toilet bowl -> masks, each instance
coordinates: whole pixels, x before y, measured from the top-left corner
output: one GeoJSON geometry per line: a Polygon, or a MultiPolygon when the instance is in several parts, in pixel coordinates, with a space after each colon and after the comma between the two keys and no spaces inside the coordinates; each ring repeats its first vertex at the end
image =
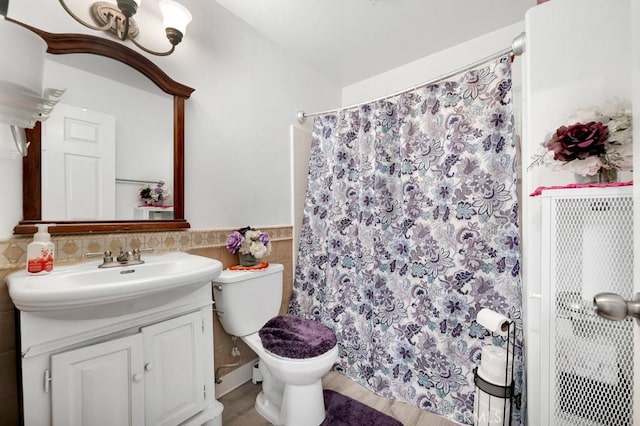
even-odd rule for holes
{"type": "Polygon", "coordinates": [[[338,349],[337,345],[323,354],[312,358],[298,359],[287,358],[276,355],[263,348],[258,332],[241,338],[258,356],[260,360],[259,365],[263,380],[262,384],[263,390],[256,400],[256,411],[275,425],[319,425],[324,420],[325,412],[322,383],[321,379],[330,369],[338,358],[338,349]]]}
{"type": "MultiPolygon", "coordinates": [[[[325,419],[325,411],[321,378],[331,369],[338,357],[338,350],[333,333],[327,328],[325,335],[330,332],[332,339],[329,344],[317,349],[312,349],[307,356],[302,358],[283,356],[281,348],[287,346],[287,340],[279,342],[279,348],[274,348],[272,341],[260,338],[260,329],[264,334],[269,327],[262,327],[276,324],[270,320],[280,319],[295,322],[302,335],[305,328],[316,329],[323,326],[310,320],[296,318],[278,317],[282,296],[282,284],[283,266],[279,264],[271,264],[268,268],[258,271],[223,271],[213,283],[215,303],[221,325],[227,333],[241,338],[259,357],[259,367],[262,378],[262,390],[256,399],[256,411],[274,425],[317,426],[325,419]]],[[[292,345],[304,345],[304,342],[296,341],[292,345]]],[[[314,334],[310,339],[317,339],[314,334]]]]}

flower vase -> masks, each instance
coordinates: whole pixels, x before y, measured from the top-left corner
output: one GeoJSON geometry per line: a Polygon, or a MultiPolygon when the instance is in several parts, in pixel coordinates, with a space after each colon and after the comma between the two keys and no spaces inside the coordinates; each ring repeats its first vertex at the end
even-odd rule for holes
{"type": "Polygon", "coordinates": [[[618,169],[614,168],[608,169],[600,168],[596,174],[584,176],[575,174],[577,184],[578,183],[584,184],[591,183],[610,183],[618,181],[618,169]]]}
{"type": "Polygon", "coordinates": [[[255,266],[258,262],[254,255],[249,254],[239,254],[239,259],[241,267],[242,266],[255,266]]]}
{"type": "Polygon", "coordinates": [[[610,169],[601,168],[598,172],[598,176],[600,184],[601,183],[608,183],[617,182],[618,180],[618,169],[616,168],[608,168],[610,169]]]}

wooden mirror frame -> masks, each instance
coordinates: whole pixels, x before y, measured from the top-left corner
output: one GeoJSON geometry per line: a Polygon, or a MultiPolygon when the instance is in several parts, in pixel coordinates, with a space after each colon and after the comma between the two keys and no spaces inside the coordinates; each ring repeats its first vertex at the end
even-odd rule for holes
{"type": "Polygon", "coordinates": [[[104,233],[142,231],[161,231],[185,229],[190,227],[184,216],[184,146],[185,100],[189,98],[194,89],[174,81],[156,65],[144,56],[121,44],[104,38],[81,34],[62,33],[58,34],[43,31],[7,17],[6,19],[23,26],[37,34],[48,44],[47,52],[53,54],[87,53],[99,55],[119,61],[142,73],[166,93],[173,96],[173,196],[174,220],[118,221],[66,221],[42,220],[41,155],[41,121],[32,129],[27,129],[27,138],[30,143],[28,155],[23,158],[23,218],[14,229],[14,234],[31,234],[35,232],[37,223],[50,223],[50,234],[89,233],[100,232],[104,233]]]}

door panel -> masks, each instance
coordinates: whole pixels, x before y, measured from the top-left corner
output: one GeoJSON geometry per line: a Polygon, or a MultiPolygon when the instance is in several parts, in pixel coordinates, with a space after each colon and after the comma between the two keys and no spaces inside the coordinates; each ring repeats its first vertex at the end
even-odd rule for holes
{"type": "Polygon", "coordinates": [[[591,188],[542,191],[543,240],[547,246],[542,249],[543,277],[543,318],[549,318],[541,335],[549,336],[541,350],[541,363],[545,372],[548,367],[548,406],[543,405],[543,412],[547,413],[540,424],[566,425],[603,425],[618,426],[631,425],[633,421],[633,320],[611,321],[596,315],[592,307],[594,295],[603,292],[617,292],[627,299],[633,295],[633,200],[630,187],[622,188],[591,188]]]}
{"type": "Polygon", "coordinates": [[[198,312],[179,317],[162,323],[143,328],[145,355],[145,395],[147,403],[147,425],[175,425],[185,420],[205,407],[203,359],[203,335],[202,314],[198,312]]]}
{"type": "Polygon", "coordinates": [[[144,424],[144,386],[142,372],[143,367],[142,346],[142,336],[139,334],[57,354],[51,357],[52,379],[52,422],[54,426],[109,426],[140,425],[144,424]]]}
{"type": "Polygon", "coordinates": [[[42,158],[42,195],[43,218],[59,220],[89,220],[112,219],[115,215],[115,117],[113,116],[60,103],[56,108],[48,120],[43,123],[42,158]]]}

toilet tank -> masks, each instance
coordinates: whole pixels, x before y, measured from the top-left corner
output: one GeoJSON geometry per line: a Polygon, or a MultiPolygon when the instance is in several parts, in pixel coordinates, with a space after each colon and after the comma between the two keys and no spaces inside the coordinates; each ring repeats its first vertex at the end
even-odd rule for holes
{"type": "Polygon", "coordinates": [[[219,276],[213,280],[213,291],[218,318],[222,326],[228,334],[240,337],[257,332],[270,319],[278,315],[282,301],[283,273],[284,267],[280,264],[271,264],[266,269],[254,271],[236,271],[227,269],[221,272],[219,276]]]}

